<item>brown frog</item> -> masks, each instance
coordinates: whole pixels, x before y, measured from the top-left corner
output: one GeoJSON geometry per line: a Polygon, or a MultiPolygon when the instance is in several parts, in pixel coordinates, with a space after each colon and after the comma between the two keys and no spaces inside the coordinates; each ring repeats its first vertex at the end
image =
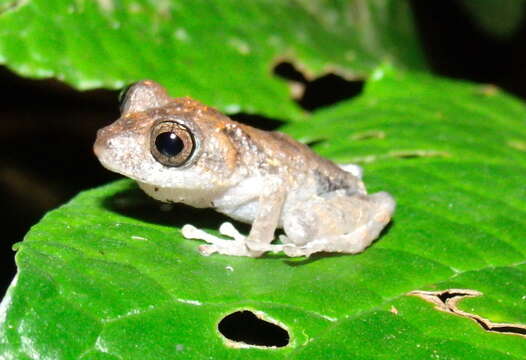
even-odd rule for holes
{"type": "Polygon", "coordinates": [[[189,98],[170,98],[162,86],[146,79],[130,87],[123,100],[121,117],[111,125],[98,131],[94,152],[105,167],[135,180],[148,195],[163,202],[179,202],[200,208],[210,207],[232,218],[253,225],[248,236],[241,235],[229,222],[220,226],[220,233],[233,239],[221,239],[187,224],[181,229],[185,238],[203,240],[208,243],[198,248],[203,255],[218,254],[257,257],[267,252],[283,252],[289,256],[307,256],[317,252],[359,253],[372,243],[390,220],[395,208],[395,201],[387,192],[368,195],[361,178],[361,168],[356,165],[336,165],[285,134],[260,130],[234,121],[214,109],[189,98]],[[280,236],[280,243],[273,243],[276,228],[283,228],[285,235],[280,236]]]}

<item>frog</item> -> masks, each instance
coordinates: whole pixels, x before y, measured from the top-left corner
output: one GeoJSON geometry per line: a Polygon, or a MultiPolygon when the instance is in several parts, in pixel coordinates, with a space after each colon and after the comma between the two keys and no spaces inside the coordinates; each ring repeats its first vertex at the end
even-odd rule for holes
{"type": "Polygon", "coordinates": [[[242,235],[229,220],[219,226],[219,237],[189,224],[182,226],[181,231],[183,238],[204,241],[198,247],[200,254],[208,256],[215,253],[234,256],[260,257],[268,253],[279,253],[289,257],[308,257],[316,253],[356,254],[362,252],[376,239],[391,220],[396,206],[393,196],[384,191],[368,194],[362,178],[363,169],[355,164],[337,164],[319,155],[306,145],[281,132],[263,130],[235,121],[214,108],[203,104],[189,97],[171,97],[163,86],[152,80],[144,80],[131,85],[125,92],[121,102],[121,115],[115,122],[98,130],[93,150],[103,167],[135,180],[144,193],[164,203],[181,203],[197,208],[210,208],[234,220],[252,225],[247,235],[242,235]],[[282,234],[275,237],[278,228],[282,234]]]}

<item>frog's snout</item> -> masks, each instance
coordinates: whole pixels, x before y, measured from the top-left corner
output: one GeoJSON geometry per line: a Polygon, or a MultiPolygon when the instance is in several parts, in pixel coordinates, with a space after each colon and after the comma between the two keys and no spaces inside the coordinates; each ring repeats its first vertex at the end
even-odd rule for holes
{"type": "Polygon", "coordinates": [[[100,159],[104,151],[108,148],[109,142],[109,136],[107,127],[103,127],[105,128],[102,128],[97,131],[96,138],[95,142],[93,146],[93,150],[96,156],[100,159]]]}

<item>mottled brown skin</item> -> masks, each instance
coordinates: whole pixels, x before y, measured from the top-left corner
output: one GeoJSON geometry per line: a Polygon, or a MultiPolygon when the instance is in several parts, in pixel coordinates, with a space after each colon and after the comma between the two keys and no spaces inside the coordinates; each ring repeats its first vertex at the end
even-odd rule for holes
{"type": "MultiPolygon", "coordinates": [[[[140,113],[132,113],[121,118],[109,127],[101,129],[98,134],[97,143],[105,143],[116,132],[134,132],[146,137],[155,121],[172,117],[191,119],[194,126],[194,131],[203,134],[213,133],[220,142],[221,156],[206,156],[206,159],[194,159],[205,168],[216,170],[214,163],[219,162],[220,167],[228,169],[229,174],[235,170],[245,169],[247,174],[258,170],[287,176],[304,172],[306,168],[319,181],[319,193],[340,189],[344,189],[350,194],[357,192],[365,193],[362,185],[352,174],[343,170],[332,162],[318,155],[307,146],[298,142],[289,136],[279,132],[268,132],[234,121],[213,108],[187,97],[180,98],[168,98],[166,103],[160,108],[156,108],[140,113]]],[[[292,184],[296,182],[293,175],[288,182],[292,184]]]]}
{"type": "Polygon", "coordinates": [[[99,130],[94,150],[102,164],[109,169],[135,179],[146,193],[159,200],[169,202],[181,202],[197,207],[211,207],[235,219],[253,224],[249,236],[245,238],[229,225],[220,231],[236,239],[235,241],[219,239],[189,226],[183,227],[183,235],[188,238],[198,238],[211,243],[201,247],[201,253],[208,255],[214,252],[243,256],[259,256],[268,251],[284,251],[288,256],[309,255],[314,252],[329,251],[353,253],[360,252],[374,240],[389,221],[394,209],[394,201],[388,193],[367,194],[360,176],[350,172],[316,154],[306,146],[279,132],[267,132],[234,121],[214,109],[189,98],[170,98],[160,84],[147,80],[136,84],[128,90],[122,108],[121,118],[106,128],[99,130]],[[183,138],[194,139],[191,152],[185,143],[182,154],[192,154],[180,164],[165,163],[156,156],[156,129],[163,129],[183,128],[183,138]],[[282,237],[283,245],[271,245],[276,227],[283,227],[287,236],[282,237]]]}
{"type": "Polygon", "coordinates": [[[332,162],[319,156],[307,146],[296,141],[288,135],[278,132],[267,132],[245,125],[237,123],[227,117],[227,122],[221,130],[228,133],[231,147],[236,151],[231,153],[235,160],[236,166],[252,167],[255,163],[258,168],[268,172],[272,172],[289,175],[304,172],[306,168],[319,180],[319,193],[340,189],[344,189],[351,193],[364,190],[358,186],[356,178],[351,174],[343,170],[332,162]],[[232,129],[232,124],[236,124],[236,128],[242,131],[237,134],[232,129]],[[247,154],[246,148],[255,149],[247,154]]]}

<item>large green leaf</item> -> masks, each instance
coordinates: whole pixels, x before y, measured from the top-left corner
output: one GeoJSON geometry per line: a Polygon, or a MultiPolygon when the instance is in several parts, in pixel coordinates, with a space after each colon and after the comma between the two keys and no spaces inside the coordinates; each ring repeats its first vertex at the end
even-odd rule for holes
{"type": "Polygon", "coordinates": [[[80,89],[100,87],[119,88],[128,83],[147,78],[161,81],[173,95],[194,97],[229,112],[243,111],[269,115],[282,119],[299,116],[301,112],[290,96],[286,82],[271,73],[273,66],[280,61],[291,61],[310,78],[332,71],[348,78],[364,77],[379,63],[386,60],[407,68],[424,68],[424,60],[415,35],[407,1],[393,0],[308,0],[286,1],[274,0],[226,1],[136,0],[32,0],[22,1],[0,0],[0,61],[26,77],[56,77],[80,89]]]}
{"type": "Polygon", "coordinates": [[[46,215],[18,247],[17,261],[19,272],[0,308],[0,358],[11,359],[249,359],[522,359],[526,357],[526,337],[487,331],[473,319],[436,310],[430,303],[408,293],[415,290],[428,291],[463,289],[483,292],[481,296],[460,301],[460,309],[493,322],[505,323],[517,329],[526,322],[526,205],[524,201],[526,193],[526,106],[497,89],[401,73],[385,68],[377,71],[360,98],[317,113],[311,122],[290,124],[285,130],[299,138],[315,142],[317,151],[341,162],[358,161],[366,168],[366,181],[371,191],[387,190],[397,198],[398,208],[392,225],[377,242],[360,255],[325,256],[291,259],[278,255],[255,259],[214,255],[206,258],[197,253],[198,242],[181,238],[179,227],[187,221],[212,230],[224,219],[210,212],[180,207],[164,213],[127,179],[83,193],[65,206],[46,215]],[[276,321],[290,331],[290,345],[277,349],[229,347],[216,326],[226,314],[245,309],[262,312],[264,318],[276,321]]]}

